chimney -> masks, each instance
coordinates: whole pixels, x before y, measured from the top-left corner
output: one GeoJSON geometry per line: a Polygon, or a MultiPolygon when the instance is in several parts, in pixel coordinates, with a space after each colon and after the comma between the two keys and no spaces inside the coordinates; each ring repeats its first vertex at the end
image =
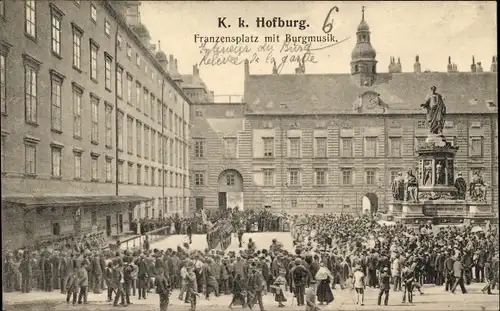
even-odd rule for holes
{"type": "Polygon", "coordinates": [[[402,71],[402,66],[400,61],[400,57],[398,57],[397,70],[398,73],[401,73],[402,71]]]}
{"type": "Polygon", "coordinates": [[[494,56],[492,58],[492,63],[490,69],[491,72],[497,72],[497,58],[498,57],[494,56]]]}
{"type": "Polygon", "coordinates": [[[447,68],[447,71],[448,73],[453,72],[453,64],[451,62],[451,56],[449,56],[447,68]]]}
{"type": "Polygon", "coordinates": [[[244,71],[245,77],[246,77],[250,75],[249,70],[249,63],[248,59],[245,59],[244,64],[244,71]]]}
{"type": "Polygon", "coordinates": [[[476,72],[477,70],[475,62],[475,58],[476,57],[472,56],[472,62],[470,66],[471,72],[476,72]]]}
{"type": "Polygon", "coordinates": [[[169,63],[168,61],[169,65],[169,73],[173,73],[174,71],[174,57],[171,53],[169,56],[169,63]]]}
{"type": "Polygon", "coordinates": [[[199,69],[196,63],[194,66],[193,64],[193,76],[199,76],[199,69]]]}
{"type": "Polygon", "coordinates": [[[479,73],[483,72],[483,68],[482,67],[481,62],[477,62],[477,72],[479,73]]]}
{"type": "Polygon", "coordinates": [[[139,10],[140,2],[138,1],[131,1],[125,4],[126,8],[125,7],[126,15],[126,22],[131,26],[136,26],[140,24],[140,15],[139,10]]]}
{"type": "Polygon", "coordinates": [[[421,65],[419,61],[419,57],[417,54],[415,58],[414,69],[414,73],[421,73],[421,65]]]}
{"type": "Polygon", "coordinates": [[[178,63],[176,57],[174,61],[175,67],[174,65],[175,69],[175,72],[178,73],[178,63]]]}
{"type": "Polygon", "coordinates": [[[277,75],[278,74],[277,65],[276,67],[276,63],[273,59],[273,64],[272,73],[273,75],[277,75]]]}
{"type": "Polygon", "coordinates": [[[394,69],[393,61],[393,57],[391,55],[389,64],[388,68],[388,72],[390,73],[393,73],[394,69]]]}

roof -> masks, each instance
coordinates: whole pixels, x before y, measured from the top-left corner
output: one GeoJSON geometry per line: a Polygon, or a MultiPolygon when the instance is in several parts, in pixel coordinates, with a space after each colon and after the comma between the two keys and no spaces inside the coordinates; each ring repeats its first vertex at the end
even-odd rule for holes
{"type": "MultiPolygon", "coordinates": [[[[362,87],[357,85],[349,74],[261,75],[251,75],[246,77],[245,82],[244,97],[247,105],[248,113],[263,114],[359,114],[353,108],[360,95],[369,90],[379,93],[381,102],[388,106],[385,113],[392,114],[423,114],[420,106],[431,92],[431,86],[437,86],[437,92],[443,96],[448,113],[468,113],[472,114],[483,113],[496,113],[498,110],[488,108],[487,101],[492,101],[497,106],[497,74],[492,72],[474,73],[467,73],[399,73],[395,74],[387,73],[377,74],[377,79],[374,85],[370,87],[362,87]]],[[[362,113],[380,114],[379,110],[373,109],[362,113]]]]}
{"type": "Polygon", "coordinates": [[[47,206],[54,207],[62,206],[83,205],[109,204],[118,203],[132,203],[151,200],[149,198],[138,196],[25,196],[21,197],[2,197],[2,204],[9,203],[20,205],[25,208],[47,206]]]}
{"type": "Polygon", "coordinates": [[[181,86],[183,87],[181,88],[200,88],[207,89],[207,87],[203,80],[197,75],[188,74],[185,74],[181,75],[183,81],[181,86]]]}
{"type": "Polygon", "coordinates": [[[240,118],[198,118],[195,123],[196,123],[191,132],[192,137],[205,137],[210,130],[215,132],[223,136],[230,137],[237,136],[238,132],[242,131],[244,128],[244,119],[240,118]]]}

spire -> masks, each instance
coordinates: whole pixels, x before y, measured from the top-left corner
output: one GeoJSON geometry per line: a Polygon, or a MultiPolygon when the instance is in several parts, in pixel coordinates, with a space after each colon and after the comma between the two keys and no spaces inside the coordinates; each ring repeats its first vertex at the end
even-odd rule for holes
{"type": "Polygon", "coordinates": [[[278,73],[276,62],[273,58],[273,64],[272,73],[273,75],[277,75],[278,73]]]}
{"type": "Polygon", "coordinates": [[[490,67],[490,71],[493,72],[497,72],[497,58],[498,57],[494,56],[492,58],[492,63],[490,67]]]}
{"type": "Polygon", "coordinates": [[[472,62],[470,66],[471,72],[476,72],[477,70],[477,69],[475,61],[475,57],[473,55],[472,57],[472,62]]]}
{"type": "Polygon", "coordinates": [[[451,64],[451,56],[449,56],[448,60],[448,64],[452,65],[451,64]]]}
{"type": "Polygon", "coordinates": [[[364,21],[364,18],[365,6],[362,6],[362,21],[364,21]]]}
{"type": "Polygon", "coordinates": [[[162,41],[158,40],[158,49],[161,50],[161,42],[162,41]]]}
{"type": "MultiPolygon", "coordinates": [[[[366,7],[362,5],[362,18],[357,28],[356,35],[357,40],[351,55],[351,71],[352,77],[355,81],[355,83],[361,86],[367,85],[371,86],[374,82],[376,77],[376,66],[377,62],[375,49],[371,46],[371,36],[370,29],[365,19],[365,11],[366,7]]],[[[302,68],[303,71],[306,68],[302,68]]]]}
{"type": "Polygon", "coordinates": [[[419,55],[416,55],[415,59],[414,68],[414,73],[421,73],[421,65],[419,61],[419,55]]]}
{"type": "Polygon", "coordinates": [[[415,60],[416,63],[420,62],[419,61],[419,55],[416,55],[415,60]]]}
{"type": "Polygon", "coordinates": [[[398,64],[402,63],[400,61],[400,57],[398,57],[398,64]]]}

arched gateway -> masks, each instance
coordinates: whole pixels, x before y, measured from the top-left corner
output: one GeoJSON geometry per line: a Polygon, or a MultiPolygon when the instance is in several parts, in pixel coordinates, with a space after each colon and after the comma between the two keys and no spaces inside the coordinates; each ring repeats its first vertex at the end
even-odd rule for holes
{"type": "Polygon", "coordinates": [[[363,214],[370,214],[372,215],[378,212],[378,198],[376,194],[374,193],[367,193],[363,196],[362,201],[362,210],[363,214]]]}
{"type": "Polygon", "coordinates": [[[237,208],[243,211],[243,180],[242,176],[238,170],[232,169],[226,169],[219,174],[218,181],[218,187],[219,209],[225,209],[229,208],[232,209],[237,208]]]}

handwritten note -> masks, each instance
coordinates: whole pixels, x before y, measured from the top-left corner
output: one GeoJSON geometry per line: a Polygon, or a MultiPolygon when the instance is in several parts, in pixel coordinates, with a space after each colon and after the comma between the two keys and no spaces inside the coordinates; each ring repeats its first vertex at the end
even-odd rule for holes
{"type": "MultiPolygon", "coordinates": [[[[274,34],[269,36],[249,35],[242,34],[235,36],[224,35],[216,36],[206,36],[198,33],[194,34],[194,43],[198,45],[201,57],[200,56],[199,66],[213,66],[240,65],[247,60],[250,64],[255,63],[259,63],[274,64],[273,72],[280,73],[288,65],[298,65],[299,69],[309,63],[318,63],[317,51],[333,47],[349,39],[348,37],[340,40],[335,37],[332,33],[334,26],[333,12],[339,12],[339,8],[335,6],[330,8],[323,22],[322,29],[318,30],[319,35],[294,35],[290,33],[282,34],[274,34]]],[[[225,18],[219,20],[219,28],[229,28],[230,26],[225,18]]],[[[280,18],[275,17],[273,21],[279,26],[280,20],[284,26],[289,25],[280,18]]],[[[238,27],[250,27],[239,19],[238,27]]],[[[307,23],[307,27],[299,28],[301,31],[309,26],[307,23]]],[[[306,21],[300,21],[305,25],[306,21]]]]}

